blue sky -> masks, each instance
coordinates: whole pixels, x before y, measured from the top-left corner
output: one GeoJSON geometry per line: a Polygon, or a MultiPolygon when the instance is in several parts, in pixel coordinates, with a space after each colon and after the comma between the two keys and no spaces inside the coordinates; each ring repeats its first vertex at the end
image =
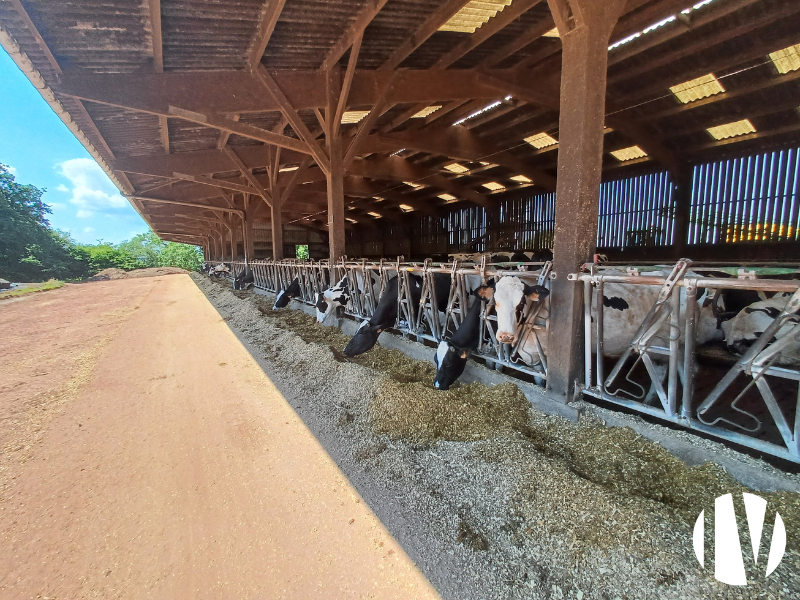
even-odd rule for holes
{"type": "Polygon", "coordinates": [[[46,189],[43,199],[53,209],[49,219],[54,228],[68,231],[76,241],[92,244],[99,239],[116,243],[148,230],[148,226],[134,210],[91,156],[52,110],[4,50],[0,49],[0,158],[0,162],[10,167],[18,182],[46,189]]]}

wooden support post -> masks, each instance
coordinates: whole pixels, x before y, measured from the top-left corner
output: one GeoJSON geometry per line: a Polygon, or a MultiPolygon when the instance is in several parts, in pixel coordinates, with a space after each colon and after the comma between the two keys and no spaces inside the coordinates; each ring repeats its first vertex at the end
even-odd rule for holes
{"type": "Polygon", "coordinates": [[[689,233],[692,185],[692,171],[689,166],[682,170],[674,177],[673,186],[673,197],[675,209],[674,222],[674,251],[673,258],[676,259],[686,257],[689,233]]]}
{"type": "Polygon", "coordinates": [[[602,167],[604,118],[609,37],[624,7],[625,0],[548,0],[563,46],[560,100],[558,169],[554,251],[554,271],[557,277],[552,283],[552,302],[548,351],[548,388],[553,395],[566,402],[572,400],[576,381],[582,381],[583,366],[582,289],[580,283],[567,281],[567,275],[576,271],[582,263],[590,261],[596,249],[600,184],[602,167]]]}
{"type": "Polygon", "coordinates": [[[273,199],[273,203],[270,208],[271,214],[272,244],[273,260],[281,260],[284,258],[283,239],[283,228],[281,211],[282,207],[282,201],[278,195],[273,199]]]}
{"type": "Polygon", "coordinates": [[[255,259],[254,252],[253,219],[253,214],[255,211],[256,202],[251,201],[250,194],[244,194],[244,212],[243,216],[244,232],[244,241],[245,259],[248,263],[255,259]]]}
{"type": "Polygon", "coordinates": [[[329,243],[330,261],[336,261],[345,255],[345,228],[343,179],[344,175],[342,141],[341,135],[333,117],[336,113],[340,94],[340,80],[338,70],[334,69],[328,72],[326,84],[327,92],[326,123],[327,127],[326,138],[327,147],[330,163],[330,167],[326,173],[327,186],[329,243]]]}

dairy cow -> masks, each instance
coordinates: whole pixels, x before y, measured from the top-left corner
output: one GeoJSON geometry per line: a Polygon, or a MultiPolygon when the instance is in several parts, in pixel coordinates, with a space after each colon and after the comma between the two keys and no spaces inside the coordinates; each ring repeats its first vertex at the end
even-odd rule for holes
{"type": "Polygon", "coordinates": [[[233,288],[235,290],[244,290],[254,285],[254,275],[251,269],[244,267],[240,273],[234,277],[233,288]]]}
{"type": "Polygon", "coordinates": [[[494,292],[493,288],[487,285],[479,287],[472,291],[475,298],[464,319],[455,332],[450,338],[439,343],[434,359],[437,369],[434,385],[436,389],[446,391],[460,377],[463,372],[470,353],[477,348],[480,337],[480,317],[484,304],[492,299],[494,292]]]}
{"type": "Polygon", "coordinates": [[[341,306],[346,306],[350,297],[349,285],[347,276],[344,276],[338,283],[322,292],[317,293],[315,299],[316,317],[317,323],[323,323],[331,313],[341,306]]]}
{"type": "Polygon", "coordinates": [[[299,278],[295,277],[292,281],[289,286],[279,292],[274,303],[273,310],[284,308],[288,305],[290,300],[301,296],[301,291],[299,278]]]}
{"type": "MultiPolygon", "coordinates": [[[[732,319],[728,322],[723,324],[726,334],[725,340],[729,350],[735,354],[742,355],[757,340],[774,320],[782,312],[792,295],[780,293],[767,300],[758,301],[744,308],[732,319]]],[[[775,363],[786,366],[800,366],[800,340],[796,339],[783,348],[775,363]]],[[[788,318],[775,335],[776,339],[781,339],[789,333],[798,321],[788,318]]]]}

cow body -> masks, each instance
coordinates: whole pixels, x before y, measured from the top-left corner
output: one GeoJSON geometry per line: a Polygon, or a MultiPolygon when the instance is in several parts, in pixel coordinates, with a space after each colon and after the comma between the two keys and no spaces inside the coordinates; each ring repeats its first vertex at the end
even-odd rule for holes
{"type": "Polygon", "coordinates": [[[331,313],[341,306],[346,306],[349,301],[350,295],[349,285],[347,277],[345,275],[338,283],[322,292],[317,293],[315,299],[316,317],[317,323],[323,323],[331,313]]]}
{"type": "MultiPolygon", "coordinates": [[[[782,312],[790,298],[792,294],[777,294],[770,299],[758,301],[742,309],[735,317],[725,324],[726,334],[725,340],[729,350],[736,354],[744,354],[747,350],[763,333],[774,320],[782,312]]],[[[800,341],[793,341],[784,347],[777,359],[776,364],[787,366],[800,366],[800,341]]],[[[787,320],[775,335],[776,339],[780,339],[787,335],[794,327],[796,320],[787,320]]]]}
{"type": "Polygon", "coordinates": [[[246,266],[239,274],[235,276],[233,284],[233,289],[238,290],[245,290],[254,285],[254,275],[251,269],[246,266]]]}
{"type": "Polygon", "coordinates": [[[301,296],[301,291],[299,278],[295,277],[292,281],[289,286],[279,292],[274,303],[273,310],[284,308],[288,305],[290,300],[301,296]]]}
{"type": "MultiPolygon", "coordinates": [[[[368,351],[374,346],[380,334],[383,330],[394,326],[397,319],[398,281],[397,277],[393,277],[387,284],[385,289],[372,316],[368,321],[364,321],[343,351],[346,356],[356,356],[368,351]]],[[[409,278],[411,286],[411,301],[417,305],[421,296],[421,278],[411,274],[409,278]]]]}

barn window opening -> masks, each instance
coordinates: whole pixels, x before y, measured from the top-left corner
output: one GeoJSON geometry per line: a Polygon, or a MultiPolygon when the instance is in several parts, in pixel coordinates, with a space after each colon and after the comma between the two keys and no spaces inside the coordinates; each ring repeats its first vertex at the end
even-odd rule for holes
{"type": "Polygon", "coordinates": [[[685,104],[726,91],[714,74],[708,74],[698,78],[670,87],[670,91],[676,96],[681,103],[685,104]]]}
{"type": "Polygon", "coordinates": [[[295,245],[296,254],[296,258],[299,259],[305,260],[309,259],[309,245],[295,245]]]}
{"type": "Polygon", "coordinates": [[[752,124],[747,118],[742,120],[713,127],[707,128],[708,133],[716,140],[720,140],[756,132],[756,130],[752,124]]]}

